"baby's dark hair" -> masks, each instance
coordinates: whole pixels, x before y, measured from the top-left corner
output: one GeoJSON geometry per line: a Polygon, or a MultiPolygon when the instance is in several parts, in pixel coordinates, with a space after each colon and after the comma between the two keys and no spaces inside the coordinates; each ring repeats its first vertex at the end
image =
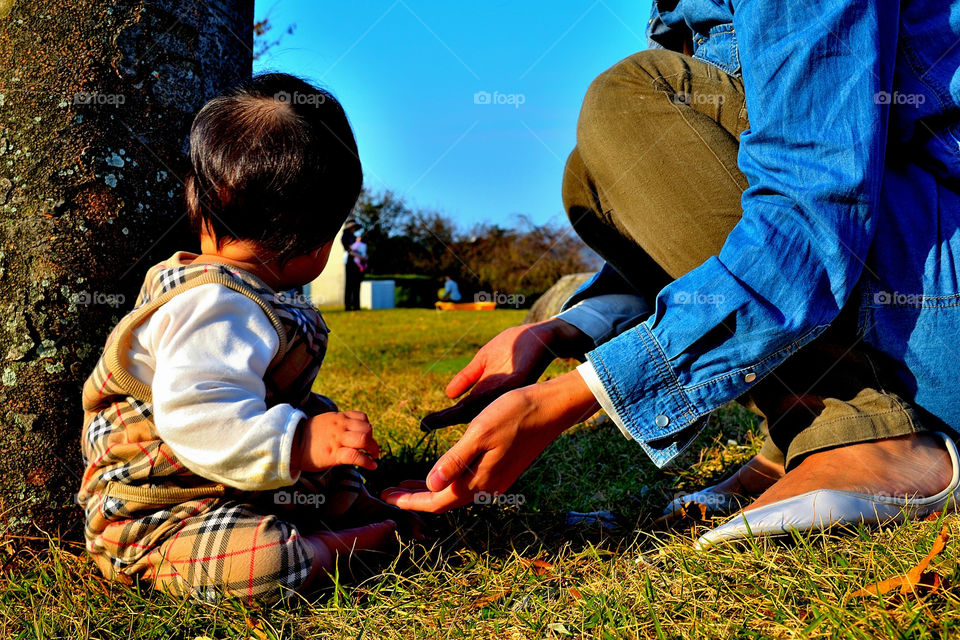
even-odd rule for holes
{"type": "Polygon", "coordinates": [[[248,240],[283,259],[310,252],[333,239],[355,205],[362,187],[362,171],[354,135],[342,106],[331,94],[289,74],[271,73],[256,76],[227,94],[208,101],[194,118],[190,136],[192,171],[186,183],[187,210],[193,227],[199,233],[205,225],[213,231],[219,243],[234,240],[248,240]]]}

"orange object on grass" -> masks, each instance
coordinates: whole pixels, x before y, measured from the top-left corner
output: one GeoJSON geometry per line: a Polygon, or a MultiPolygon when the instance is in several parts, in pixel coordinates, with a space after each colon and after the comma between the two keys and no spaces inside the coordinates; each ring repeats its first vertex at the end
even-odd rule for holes
{"type": "Polygon", "coordinates": [[[443,301],[436,301],[435,308],[439,311],[493,311],[496,307],[496,302],[480,302],[458,303],[443,301]]]}

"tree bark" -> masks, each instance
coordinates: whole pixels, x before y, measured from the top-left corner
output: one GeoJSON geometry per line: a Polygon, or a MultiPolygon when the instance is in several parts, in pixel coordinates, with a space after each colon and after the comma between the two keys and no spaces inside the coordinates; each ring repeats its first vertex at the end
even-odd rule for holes
{"type": "Polygon", "coordinates": [[[187,164],[185,153],[192,114],[208,99],[251,74],[253,0],[0,0],[0,343],[0,534],[36,533],[33,525],[53,534],[79,535],[83,518],[73,498],[80,485],[81,384],[98,359],[107,333],[132,305],[146,269],[177,248],[193,248],[197,242],[186,233],[182,184],[187,164]]]}

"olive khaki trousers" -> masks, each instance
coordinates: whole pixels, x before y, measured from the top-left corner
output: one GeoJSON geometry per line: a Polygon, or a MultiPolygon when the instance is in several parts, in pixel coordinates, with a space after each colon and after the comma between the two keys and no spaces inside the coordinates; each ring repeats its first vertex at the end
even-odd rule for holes
{"type": "MultiPolygon", "coordinates": [[[[741,193],[749,186],[737,163],[740,134],[749,126],[742,80],[684,54],[652,49],[627,58],[599,76],[587,91],[578,124],[576,147],[568,159],[563,182],[564,205],[575,232],[651,303],[664,286],[717,254],[741,216],[741,193]]],[[[837,446],[924,431],[920,419],[885,372],[884,356],[862,343],[857,333],[856,309],[849,304],[827,332],[795,354],[738,401],[761,417],[767,438],[761,454],[791,469],[808,453],[837,446]]],[[[787,273],[783,286],[791,286],[787,273]]]]}

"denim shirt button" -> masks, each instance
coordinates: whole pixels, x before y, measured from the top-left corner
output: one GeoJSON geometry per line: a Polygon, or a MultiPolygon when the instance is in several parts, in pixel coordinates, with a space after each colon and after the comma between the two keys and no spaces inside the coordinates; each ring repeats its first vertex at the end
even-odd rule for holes
{"type": "Polygon", "coordinates": [[[661,415],[656,416],[655,421],[656,426],[660,428],[664,428],[669,425],[670,419],[666,416],[661,414],[661,415]]]}
{"type": "Polygon", "coordinates": [[[757,375],[753,372],[748,372],[744,377],[744,382],[747,383],[751,383],[755,381],[757,377],[757,375]]]}

